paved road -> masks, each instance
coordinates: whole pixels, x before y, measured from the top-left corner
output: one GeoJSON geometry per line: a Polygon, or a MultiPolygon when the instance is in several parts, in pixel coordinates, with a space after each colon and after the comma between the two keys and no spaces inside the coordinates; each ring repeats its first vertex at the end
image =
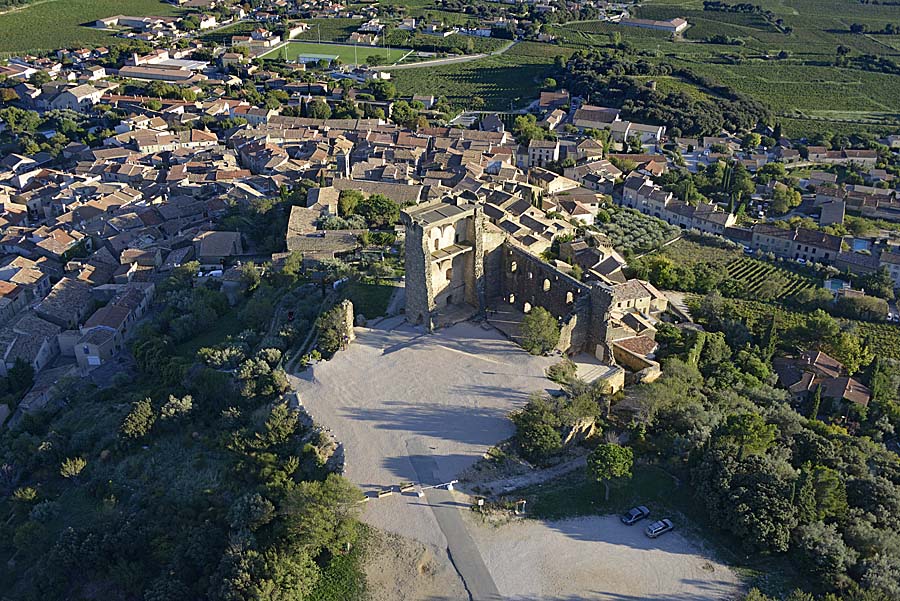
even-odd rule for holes
{"type": "Polygon", "coordinates": [[[373,67],[373,70],[380,70],[391,71],[423,67],[432,67],[458,63],[464,63],[492,56],[502,55],[519,42],[514,41],[498,50],[490,53],[482,53],[471,55],[443,58],[399,65],[392,65],[373,67]]]}
{"type": "MultiPolygon", "coordinates": [[[[460,512],[460,508],[452,493],[442,488],[433,488],[426,491],[426,497],[431,507],[439,526],[447,541],[450,557],[468,592],[472,601],[493,601],[501,599],[499,591],[477,547],[468,532],[460,512]]],[[[437,473],[437,463],[421,440],[415,439],[407,442],[410,460],[421,483],[427,485],[440,484],[441,480],[437,473]]]]}

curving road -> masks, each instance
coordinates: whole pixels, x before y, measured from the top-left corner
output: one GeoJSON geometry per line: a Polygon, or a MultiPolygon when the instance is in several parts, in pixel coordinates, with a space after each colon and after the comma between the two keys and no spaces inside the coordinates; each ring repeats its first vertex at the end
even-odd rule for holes
{"type": "Polygon", "coordinates": [[[463,63],[503,54],[518,43],[518,41],[512,41],[511,43],[496,51],[489,53],[483,53],[437,59],[399,65],[390,65],[374,67],[372,68],[377,71],[388,70],[392,71],[400,69],[407,69],[423,67],[431,67],[459,63],[463,63]]]}

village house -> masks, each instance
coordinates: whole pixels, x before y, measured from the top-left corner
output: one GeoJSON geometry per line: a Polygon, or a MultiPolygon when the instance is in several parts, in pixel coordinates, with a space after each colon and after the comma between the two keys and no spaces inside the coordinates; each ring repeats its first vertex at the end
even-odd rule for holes
{"type": "Polygon", "coordinates": [[[705,233],[722,235],[737,222],[736,215],[722,210],[718,206],[706,203],[699,203],[695,206],[675,198],[671,192],[666,191],[653,182],[651,178],[633,172],[625,181],[622,197],[622,205],[663,220],[672,225],[676,225],[684,229],[695,229],[705,233]]]}
{"type": "Polygon", "coordinates": [[[99,103],[104,93],[104,91],[95,88],[88,84],[83,84],[63,91],[50,101],[50,108],[62,110],[70,110],[83,113],[88,112],[97,104],[99,103]]]}
{"type": "Polygon", "coordinates": [[[57,336],[62,329],[56,324],[45,320],[30,312],[25,312],[12,323],[0,329],[0,376],[5,377],[18,361],[22,361],[29,365],[38,373],[47,367],[59,353],[59,348],[57,336]]]}
{"type": "Polygon", "coordinates": [[[64,277],[53,286],[47,296],[33,308],[38,317],[55,324],[65,329],[75,329],[90,313],[93,309],[95,302],[92,295],[90,284],[71,277],[64,277]]]}
{"type": "Polygon", "coordinates": [[[822,399],[832,401],[834,410],[839,410],[841,403],[849,403],[863,407],[867,406],[871,398],[871,390],[856,379],[847,376],[843,364],[820,351],[806,351],[796,358],[776,358],[773,363],[780,385],[787,389],[796,402],[809,400],[818,388],[822,399]]]}
{"type": "Polygon", "coordinates": [[[240,232],[218,231],[208,231],[198,234],[193,240],[196,259],[204,266],[220,267],[235,259],[244,253],[240,232]]]}
{"type": "Polygon", "coordinates": [[[531,139],[528,145],[528,167],[542,167],[551,162],[555,162],[559,160],[560,152],[560,145],[558,140],[543,140],[531,139]]]}
{"type": "Polygon", "coordinates": [[[805,228],[789,229],[784,229],[768,224],[757,224],[752,227],[752,248],[761,252],[770,252],[782,258],[827,264],[835,260],[841,248],[841,237],[805,228]]]}

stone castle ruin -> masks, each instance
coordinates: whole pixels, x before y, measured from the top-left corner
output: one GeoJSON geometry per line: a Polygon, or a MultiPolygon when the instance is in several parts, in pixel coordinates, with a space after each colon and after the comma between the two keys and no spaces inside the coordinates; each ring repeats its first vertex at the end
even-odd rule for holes
{"type": "Polygon", "coordinates": [[[619,365],[631,371],[635,380],[651,381],[659,375],[659,365],[653,359],[657,317],[667,309],[667,299],[650,284],[639,280],[607,281],[592,278],[583,283],[526,250],[485,215],[483,205],[459,199],[445,200],[407,208],[401,215],[405,228],[406,282],[406,317],[409,322],[430,331],[480,313],[493,322],[497,316],[518,321],[534,307],[543,307],[556,317],[562,330],[557,350],[571,356],[586,352],[607,365],[619,365]]]}

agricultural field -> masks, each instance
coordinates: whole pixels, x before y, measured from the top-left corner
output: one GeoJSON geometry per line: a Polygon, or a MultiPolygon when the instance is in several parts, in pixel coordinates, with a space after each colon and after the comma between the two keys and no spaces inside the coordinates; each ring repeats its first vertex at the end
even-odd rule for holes
{"type": "Polygon", "coordinates": [[[772,300],[782,300],[792,296],[804,290],[817,287],[819,283],[807,277],[778,266],[756,259],[743,257],[732,261],[726,266],[727,277],[730,282],[740,287],[743,296],[772,300]]]}
{"type": "Polygon", "coordinates": [[[881,323],[863,322],[854,322],[860,335],[867,341],[873,351],[877,354],[895,359],[900,359],[900,326],[887,323],[881,323]]]}
{"type": "Polygon", "coordinates": [[[214,42],[218,44],[229,44],[233,36],[249,35],[253,30],[257,28],[258,24],[251,21],[241,21],[234,24],[211,32],[200,36],[200,39],[205,42],[214,42]]]}
{"type": "Polygon", "coordinates": [[[508,44],[509,40],[458,35],[452,35],[445,38],[421,33],[415,33],[393,28],[387,35],[387,43],[394,46],[407,47],[426,52],[457,54],[467,54],[488,53],[496,51],[508,44]]]}
{"type": "Polygon", "coordinates": [[[74,46],[95,46],[109,43],[114,37],[114,33],[86,26],[99,19],[119,14],[138,16],[171,16],[178,13],[178,9],[172,5],[158,0],[48,0],[0,13],[0,53],[49,50],[74,46]]]}
{"type": "Polygon", "coordinates": [[[861,23],[877,29],[897,19],[897,7],[840,0],[760,0],[756,2],[783,21],[782,29],[793,28],[787,34],[760,15],[704,11],[700,0],[649,0],[638,9],[639,17],[661,19],[684,17],[693,25],[684,34],[684,41],[660,41],[656,38],[629,39],[639,47],[659,50],[676,64],[766,102],[779,116],[792,118],[785,124],[787,133],[794,135],[826,130],[834,131],[851,130],[885,131],[900,126],[896,98],[900,90],[900,76],[834,66],[835,50],[840,45],[850,49],[850,56],[875,55],[900,61],[900,36],[850,34],[850,23],[861,23]],[[714,35],[722,35],[742,40],[742,46],[699,43],[714,35]],[[787,60],[764,60],[783,50],[790,54],[787,60]]]}
{"type": "MultiPolygon", "coordinates": [[[[821,132],[828,132],[843,136],[849,136],[855,134],[867,134],[878,137],[884,134],[891,126],[861,123],[859,118],[845,121],[833,119],[818,119],[807,117],[779,117],[779,121],[782,125],[786,135],[798,138],[807,138],[821,132]]],[[[895,130],[900,126],[893,126],[895,130]]]]}
{"type": "MultiPolygon", "coordinates": [[[[850,58],[865,55],[881,56],[900,63],[900,35],[850,34],[850,23],[861,23],[877,29],[897,19],[897,7],[843,0],[761,0],[754,2],[775,13],[772,23],[761,15],[712,11],[704,11],[702,0],[648,0],[637,7],[637,16],[652,19],[686,18],[692,25],[678,40],[663,32],[627,27],[596,21],[585,21],[549,26],[546,30],[557,36],[560,44],[580,49],[609,45],[618,39],[666,61],[765,102],[780,119],[788,135],[803,136],[822,131],[837,133],[867,132],[876,134],[895,131],[900,127],[900,114],[895,101],[900,91],[900,75],[835,66],[835,50],[839,45],[850,49],[850,58]],[[707,42],[713,36],[725,36],[740,41],[741,45],[715,44],[707,42]],[[773,59],[781,50],[788,53],[788,59],[773,59]],[[773,20],[782,19],[781,29],[773,20]]],[[[692,84],[672,77],[660,91],[685,91],[699,98],[707,93],[692,84]]]]}
{"type": "Polygon", "coordinates": [[[473,97],[484,98],[487,110],[501,110],[525,106],[536,97],[542,79],[555,74],[554,60],[558,56],[568,58],[574,50],[541,43],[522,42],[514,45],[504,53],[467,62],[433,67],[399,70],[392,73],[392,78],[402,96],[417,93],[425,93],[446,97],[457,108],[471,108],[473,97]]]}
{"type": "Polygon", "coordinates": [[[281,47],[262,56],[263,59],[275,59],[293,61],[302,56],[308,57],[329,58],[337,57],[344,64],[366,64],[369,57],[373,56],[379,59],[379,64],[391,64],[398,61],[411,51],[407,49],[389,48],[333,44],[327,43],[296,42],[292,41],[281,47]]]}
{"type": "Polygon", "coordinates": [[[606,235],[615,249],[626,254],[650,251],[658,248],[663,244],[676,237],[681,231],[678,227],[670,225],[659,219],[645,215],[632,209],[620,208],[610,211],[611,222],[597,225],[600,232],[606,235]]]}
{"type": "Polygon", "coordinates": [[[675,264],[690,267],[699,263],[705,263],[723,271],[734,261],[743,257],[742,251],[735,248],[723,248],[703,242],[696,241],[700,238],[686,231],[680,239],[662,249],[659,253],[672,260],[675,264]]]}
{"type": "Polygon", "coordinates": [[[848,115],[859,113],[883,112],[887,114],[897,113],[896,99],[900,91],[900,77],[830,66],[813,66],[784,61],[753,62],[737,65],[714,64],[680,60],[674,62],[683,64],[699,74],[746,93],[753,92],[757,97],[775,107],[782,107],[785,112],[792,110],[825,115],[832,114],[836,111],[848,115]]]}
{"type": "Polygon", "coordinates": [[[351,34],[363,23],[363,19],[341,18],[321,18],[319,19],[309,19],[303,20],[311,26],[307,31],[298,35],[294,40],[303,41],[346,42],[351,34]]]}

